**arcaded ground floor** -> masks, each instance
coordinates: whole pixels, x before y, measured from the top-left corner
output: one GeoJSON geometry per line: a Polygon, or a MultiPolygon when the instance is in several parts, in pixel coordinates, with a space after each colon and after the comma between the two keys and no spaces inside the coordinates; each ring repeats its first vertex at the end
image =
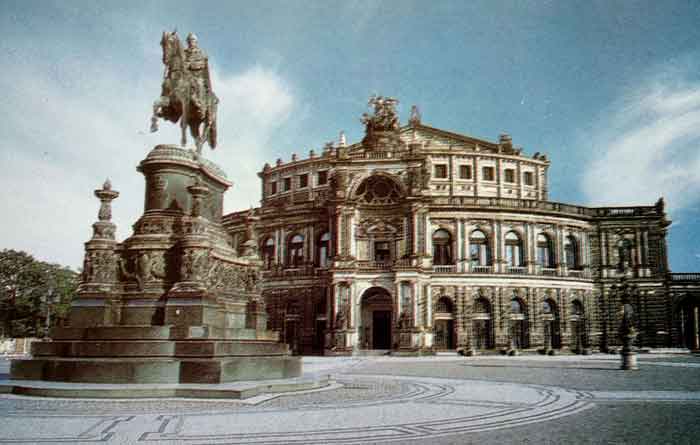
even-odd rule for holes
{"type": "MultiPolygon", "coordinates": [[[[65,444],[113,443],[118,444],[352,444],[385,443],[426,444],[581,443],[604,444],[698,444],[700,429],[700,357],[687,354],[640,354],[638,371],[619,371],[617,356],[596,354],[589,356],[479,356],[466,358],[448,354],[431,357],[304,357],[306,374],[332,374],[337,382],[327,389],[259,397],[245,401],[173,399],[121,400],[61,399],[0,395],[0,443],[65,444]]],[[[9,362],[0,360],[0,378],[7,378],[9,362]]]]}

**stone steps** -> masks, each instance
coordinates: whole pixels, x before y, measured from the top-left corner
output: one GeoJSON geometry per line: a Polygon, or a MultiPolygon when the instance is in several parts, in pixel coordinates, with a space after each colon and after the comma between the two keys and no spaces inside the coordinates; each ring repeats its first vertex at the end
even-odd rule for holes
{"type": "Polygon", "coordinates": [[[62,357],[36,358],[25,360],[13,360],[11,367],[12,380],[39,380],[61,382],[106,383],[120,384],[125,383],[220,383],[249,380],[279,379],[299,376],[301,372],[301,362],[297,357],[269,356],[257,356],[197,359],[197,358],[182,359],[142,358],[70,358],[62,357]]]}
{"type": "Polygon", "coordinates": [[[240,356],[280,355],[287,355],[287,344],[266,341],[246,340],[191,340],[181,341],[159,340],[58,340],[49,342],[37,342],[32,347],[32,356],[37,357],[134,357],[217,357],[240,356]]]}

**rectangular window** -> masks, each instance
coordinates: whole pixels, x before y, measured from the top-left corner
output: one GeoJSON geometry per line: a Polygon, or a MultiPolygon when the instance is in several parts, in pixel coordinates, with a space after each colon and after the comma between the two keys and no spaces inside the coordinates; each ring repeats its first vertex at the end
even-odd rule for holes
{"type": "Polygon", "coordinates": [[[383,262],[381,263],[389,262],[391,259],[389,242],[381,241],[383,242],[375,242],[375,249],[374,256],[376,262],[383,262]]]}
{"type": "Polygon", "coordinates": [[[459,178],[462,179],[472,179],[471,165],[460,165],[459,168],[459,178]]]}
{"type": "Polygon", "coordinates": [[[323,185],[327,183],[327,171],[319,171],[317,174],[317,184],[319,185],[323,185]]]}
{"type": "Polygon", "coordinates": [[[524,175],[524,184],[529,186],[534,185],[534,176],[532,172],[525,172],[524,175]]]}
{"type": "Polygon", "coordinates": [[[287,191],[291,190],[291,178],[287,177],[289,178],[284,178],[283,183],[284,188],[283,191],[287,191]]]}
{"type": "Polygon", "coordinates": [[[488,166],[482,168],[482,179],[488,181],[493,181],[494,179],[494,167],[488,167],[488,166]]]}
{"type": "Polygon", "coordinates": [[[270,181],[270,194],[273,195],[277,193],[277,182],[275,181],[270,181]]]}
{"type": "Polygon", "coordinates": [[[435,170],[435,178],[442,179],[447,178],[447,165],[435,165],[434,172],[435,170]]]}
{"type": "Polygon", "coordinates": [[[306,188],[308,185],[308,174],[301,174],[303,175],[299,175],[299,188],[306,188]]]}
{"type": "Polygon", "coordinates": [[[505,172],[505,179],[504,177],[505,182],[510,183],[514,183],[515,181],[515,171],[512,169],[505,169],[504,174],[505,172]]]}

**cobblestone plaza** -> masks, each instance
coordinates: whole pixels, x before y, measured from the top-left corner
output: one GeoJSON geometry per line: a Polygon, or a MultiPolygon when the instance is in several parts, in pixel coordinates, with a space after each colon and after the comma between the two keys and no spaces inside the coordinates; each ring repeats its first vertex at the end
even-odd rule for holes
{"type": "MultiPolygon", "coordinates": [[[[429,357],[306,357],[303,364],[307,375],[331,374],[336,382],[325,389],[283,394],[266,394],[245,400],[161,399],[119,400],[40,398],[11,395],[0,395],[0,443],[59,443],[246,444],[331,443],[348,444],[371,443],[447,444],[470,443],[622,443],[677,444],[696,443],[700,428],[696,421],[700,413],[700,358],[685,354],[644,354],[640,359],[640,371],[620,372],[618,355],[596,354],[589,356],[482,356],[466,358],[452,355],[429,357]]],[[[8,363],[4,361],[0,373],[7,373],[8,363]]]]}

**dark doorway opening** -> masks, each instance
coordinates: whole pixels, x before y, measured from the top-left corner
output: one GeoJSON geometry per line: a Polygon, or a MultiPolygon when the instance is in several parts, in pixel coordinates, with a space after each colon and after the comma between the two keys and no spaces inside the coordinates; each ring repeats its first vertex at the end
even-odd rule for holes
{"type": "Polygon", "coordinates": [[[326,320],[316,320],[315,333],[314,337],[313,350],[314,354],[323,354],[324,349],[325,345],[325,340],[326,320]]]}
{"type": "Polygon", "coordinates": [[[373,331],[372,336],[372,343],[373,349],[391,349],[391,311],[374,311],[372,319],[373,323],[372,327],[373,331]]]}
{"type": "Polygon", "coordinates": [[[455,348],[454,343],[454,320],[435,320],[435,337],[434,344],[437,349],[446,350],[450,350],[455,348]]]}

